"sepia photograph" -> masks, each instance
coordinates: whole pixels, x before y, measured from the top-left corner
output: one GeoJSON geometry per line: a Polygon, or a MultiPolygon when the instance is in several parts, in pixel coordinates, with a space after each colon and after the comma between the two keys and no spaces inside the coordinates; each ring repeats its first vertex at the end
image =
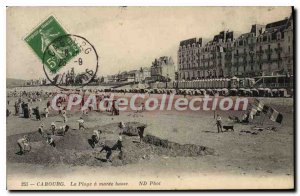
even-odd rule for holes
{"type": "Polygon", "coordinates": [[[296,129],[295,108],[295,16],[294,6],[264,7],[215,7],[185,6],[151,7],[117,6],[103,7],[99,6],[81,7],[46,6],[40,7],[6,6],[6,168],[7,190],[277,190],[295,190],[295,133],[296,129]]]}

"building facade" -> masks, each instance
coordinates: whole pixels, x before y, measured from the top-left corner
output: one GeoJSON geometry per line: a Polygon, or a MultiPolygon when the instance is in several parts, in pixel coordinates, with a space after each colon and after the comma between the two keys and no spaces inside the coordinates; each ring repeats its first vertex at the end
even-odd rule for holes
{"type": "Polygon", "coordinates": [[[187,80],[191,80],[205,78],[213,78],[224,77],[225,71],[226,57],[224,48],[226,48],[228,44],[232,45],[233,39],[233,32],[227,31],[223,31],[216,35],[215,35],[213,39],[205,44],[204,45],[201,38],[194,38],[187,40],[181,41],[178,52],[178,75],[180,79],[187,80]]]}
{"type": "Polygon", "coordinates": [[[178,76],[179,80],[190,80],[208,78],[220,78],[237,76],[240,77],[252,77],[262,75],[279,75],[286,74],[293,75],[293,19],[291,15],[290,18],[270,23],[266,25],[255,24],[251,27],[250,32],[245,33],[237,37],[234,37],[234,31],[222,31],[205,44],[202,42],[202,38],[194,38],[186,40],[180,42],[178,53],[178,76]]]}
{"type": "Polygon", "coordinates": [[[180,42],[180,44],[177,57],[179,58],[177,59],[178,65],[178,78],[181,79],[190,79],[194,78],[194,75],[198,75],[198,71],[200,71],[199,75],[203,74],[201,73],[200,64],[201,66],[200,58],[200,54],[202,46],[202,38],[193,38],[191,39],[185,40],[180,42]]]}
{"type": "Polygon", "coordinates": [[[254,24],[256,25],[252,25],[250,32],[242,34],[237,38],[234,41],[230,48],[227,48],[228,53],[231,53],[231,66],[226,67],[227,71],[227,75],[228,77],[237,76],[254,76],[258,74],[259,74],[260,70],[258,64],[256,60],[257,52],[256,53],[257,44],[257,40],[260,35],[265,31],[265,25],[264,25],[254,24]]]}
{"type": "Polygon", "coordinates": [[[163,56],[156,59],[152,62],[151,71],[151,77],[152,81],[164,81],[169,80],[173,81],[175,78],[175,65],[172,58],[171,57],[163,56]]]}
{"type": "Polygon", "coordinates": [[[136,71],[136,81],[139,82],[144,82],[145,80],[150,78],[151,76],[151,69],[147,67],[141,67],[140,69],[136,71]]]}

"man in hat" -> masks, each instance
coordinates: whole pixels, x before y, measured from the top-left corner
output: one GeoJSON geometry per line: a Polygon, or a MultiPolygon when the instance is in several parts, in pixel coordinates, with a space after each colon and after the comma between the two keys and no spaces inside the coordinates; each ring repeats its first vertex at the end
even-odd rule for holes
{"type": "Polygon", "coordinates": [[[222,119],[220,115],[218,114],[217,113],[216,124],[218,129],[218,133],[223,132],[222,129],[222,119]]]}

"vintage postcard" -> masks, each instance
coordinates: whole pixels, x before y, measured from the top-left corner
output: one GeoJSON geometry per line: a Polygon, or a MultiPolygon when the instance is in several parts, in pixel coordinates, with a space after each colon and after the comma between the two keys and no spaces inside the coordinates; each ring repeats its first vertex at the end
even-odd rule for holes
{"type": "Polygon", "coordinates": [[[6,53],[6,126],[7,190],[181,190],[294,189],[295,175],[295,117],[294,97],[295,77],[294,73],[295,61],[295,21],[293,7],[7,7],[6,53]]]}

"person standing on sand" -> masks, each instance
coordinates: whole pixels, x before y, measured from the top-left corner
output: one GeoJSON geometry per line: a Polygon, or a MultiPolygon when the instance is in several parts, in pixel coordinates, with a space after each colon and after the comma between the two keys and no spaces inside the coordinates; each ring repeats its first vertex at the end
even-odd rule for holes
{"type": "Polygon", "coordinates": [[[116,104],[114,99],[112,102],[111,112],[112,116],[117,115],[116,108],[116,104]]]}
{"type": "Polygon", "coordinates": [[[20,117],[22,117],[23,113],[22,115],[22,103],[19,103],[18,107],[19,109],[18,108],[19,116],[20,117]]]}
{"type": "Polygon", "coordinates": [[[17,116],[19,111],[18,108],[19,110],[17,100],[14,105],[15,109],[15,115],[17,116]]]}
{"type": "Polygon", "coordinates": [[[51,130],[52,135],[54,135],[56,131],[56,126],[54,122],[52,122],[50,128],[50,132],[51,130]]]}
{"type": "Polygon", "coordinates": [[[218,129],[218,133],[223,132],[222,127],[222,119],[220,115],[218,114],[217,113],[216,124],[218,129]]]}
{"type": "Polygon", "coordinates": [[[62,105],[60,101],[57,105],[57,106],[59,109],[58,114],[60,115],[62,112],[62,105]]]}
{"type": "Polygon", "coordinates": [[[84,121],[82,117],[80,117],[79,121],[78,119],[79,125],[79,130],[83,129],[84,130],[85,130],[84,121]]]}
{"type": "Polygon", "coordinates": [[[44,108],[45,116],[45,118],[48,118],[49,112],[48,106],[47,108],[44,108]]]}
{"type": "Polygon", "coordinates": [[[30,119],[32,116],[32,108],[30,107],[28,107],[28,113],[30,119]]]}
{"type": "Polygon", "coordinates": [[[64,107],[61,112],[63,118],[63,122],[66,123],[67,121],[67,119],[66,108],[64,107]]]}
{"type": "Polygon", "coordinates": [[[46,107],[49,108],[51,104],[50,99],[47,103],[46,107]]]}
{"type": "Polygon", "coordinates": [[[35,112],[36,120],[41,120],[40,113],[38,105],[35,109],[35,112]]]}
{"type": "Polygon", "coordinates": [[[44,136],[47,135],[44,130],[44,124],[42,123],[38,128],[38,132],[40,133],[42,137],[46,137],[44,136]]]}

